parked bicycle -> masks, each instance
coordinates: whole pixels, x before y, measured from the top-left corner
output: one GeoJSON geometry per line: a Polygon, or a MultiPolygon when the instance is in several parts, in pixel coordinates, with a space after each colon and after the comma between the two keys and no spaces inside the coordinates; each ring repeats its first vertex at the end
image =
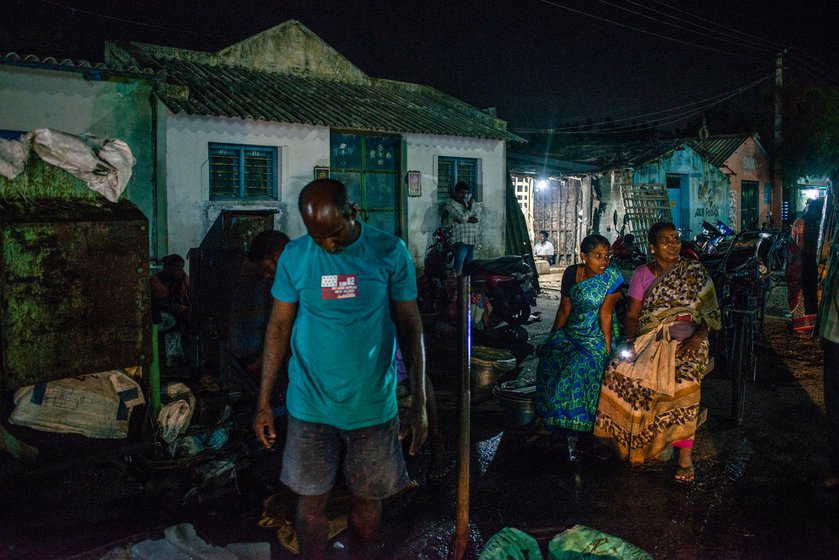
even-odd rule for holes
{"type": "Polygon", "coordinates": [[[748,381],[756,381],[756,358],[754,349],[758,322],[762,318],[761,310],[764,302],[766,269],[761,256],[767,253],[761,250],[761,245],[765,246],[768,238],[757,231],[739,233],[731,240],[724,253],[712,259],[704,257],[700,260],[707,266],[714,281],[721,309],[722,329],[716,334],[713,347],[716,361],[725,366],[730,373],[732,386],[731,416],[736,425],[741,425],[745,413],[746,391],[748,381]]]}

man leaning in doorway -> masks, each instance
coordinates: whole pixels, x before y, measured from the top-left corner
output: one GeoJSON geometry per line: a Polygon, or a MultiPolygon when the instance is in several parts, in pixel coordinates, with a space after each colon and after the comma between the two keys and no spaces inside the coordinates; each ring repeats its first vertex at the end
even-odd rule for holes
{"type": "Polygon", "coordinates": [[[450,239],[454,256],[454,269],[457,274],[461,274],[463,266],[472,260],[479,233],[479,209],[474,204],[469,185],[462,181],[458,181],[455,186],[450,199],[444,207],[444,225],[450,230],[450,239]]]}

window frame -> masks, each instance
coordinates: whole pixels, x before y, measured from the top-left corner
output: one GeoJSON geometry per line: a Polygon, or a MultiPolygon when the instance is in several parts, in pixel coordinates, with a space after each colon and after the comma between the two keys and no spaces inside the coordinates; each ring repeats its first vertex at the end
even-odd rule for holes
{"type": "Polygon", "coordinates": [[[458,181],[463,180],[457,175],[458,165],[459,162],[464,162],[473,163],[475,176],[472,185],[472,196],[475,201],[480,202],[483,200],[482,170],[482,159],[475,157],[466,157],[438,155],[436,165],[436,175],[438,188],[437,197],[438,203],[445,203],[451,196],[452,192],[451,190],[458,181]],[[451,162],[455,171],[455,175],[449,186],[449,192],[440,192],[440,165],[445,162],[451,162]]]}
{"type": "Polygon", "coordinates": [[[280,169],[280,151],[278,147],[257,145],[214,142],[208,142],[208,201],[279,201],[280,169]],[[236,171],[238,175],[238,192],[221,195],[213,195],[213,157],[222,155],[213,150],[234,150],[238,152],[236,156],[236,171]],[[247,194],[247,151],[255,151],[264,153],[266,158],[270,158],[270,192],[256,196],[247,194]]]}

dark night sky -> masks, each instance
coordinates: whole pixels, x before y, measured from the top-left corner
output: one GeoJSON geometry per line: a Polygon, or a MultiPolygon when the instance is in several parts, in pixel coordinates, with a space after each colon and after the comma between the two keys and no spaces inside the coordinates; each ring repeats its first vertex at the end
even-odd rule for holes
{"type": "MultiPolygon", "coordinates": [[[[789,46],[787,75],[839,86],[839,27],[828,3],[811,0],[792,2],[696,0],[533,0],[466,2],[389,0],[375,1],[196,0],[187,1],[1,0],[0,51],[101,61],[103,40],[133,40],[213,52],[291,18],[299,20],[370,76],[402,80],[430,85],[481,108],[494,106],[512,129],[553,127],[572,121],[630,118],[675,120],[696,110],[700,100],[714,101],[771,74],[776,50],[789,46]]],[[[732,97],[732,102],[763,103],[773,81],[768,79],[746,93],[732,97]]]]}

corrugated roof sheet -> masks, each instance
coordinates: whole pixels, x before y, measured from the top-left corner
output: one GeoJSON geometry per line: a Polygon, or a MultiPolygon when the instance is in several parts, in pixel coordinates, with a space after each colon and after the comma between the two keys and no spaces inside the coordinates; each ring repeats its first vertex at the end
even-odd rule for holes
{"type": "Polygon", "coordinates": [[[690,146],[705,154],[711,162],[718,167],[722,167],[734,152],[747,140],[756,134],[731,134],[729,135],[719,135],[709,136],[706,140],[701,140],[696,138],[686,140],[690,146]]]}
{"type": "Polygon", "coordinates": [[[633,168],[660,158],[685,146],[686,141],[682,139],[672,139],[668,140],[643,141],[620,143],[590,143],[551,147],[550,158],[587,164],[599,172],[620,168],[633,168]]]}
{"type": "Polygon", "coordinates": [[[125,75],[134,75],[142,77],[152,77],[161,75],[150,68],[143,68],[133,65],[110,64],[100,63],[92,63],[86,60],[57,59],[53,57],[38,57],[34,55],[20,55],[13,52],[0,55],[0,63],[11,66],[32,67],[79,72],[94,70],[125,75]]]}
{"type": "Polygon", "coordinates": [[[167,90],[157,93],[163,103],[175,113],[180,113],[327,126],[334,128],[399,133],[414,133],[448,135],[511,141],[524,141],[520,137],[492,124],[497,120],[475,108],[428,87],[387,80],[373,79],[355,82],[334,80],[288,73],[269,72],[242,67],[163,57],[147,49],[120,45],[139,65],[151,67],[166,73],[169,83],[188,87],[188,92],[167,90]]]}
{"type": "Polygon", "coordinates": [[[508,150],[507,159],[509,172],[516,173],[535,174],[539,176],[558,177],[566,175],[578,175],[590,173],[598,169],[594,166],[578,162],[561,160],[544,155],[540,156],[516,152],[508,150]]]}

